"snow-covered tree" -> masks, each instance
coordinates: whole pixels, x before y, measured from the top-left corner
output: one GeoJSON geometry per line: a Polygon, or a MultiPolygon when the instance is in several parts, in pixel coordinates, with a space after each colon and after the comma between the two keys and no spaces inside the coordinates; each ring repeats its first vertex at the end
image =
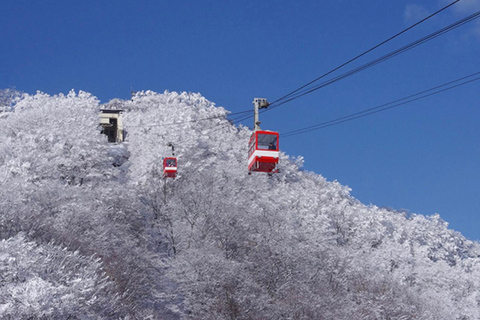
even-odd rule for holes
{"type": "Polygon", "coordinates": [[[3,169],[1,173],[0,180],[20,176],[27,181],[41,186],[45,180],[61,180],[67,184],[79,184],[90,182],[96,178],[108,174],[109,155],[105,152],[107,146],[106,139],[96,129],[99,123],[98,100],[88,93],[71,91],[67,96],[62,94],[52,97],[42,93],[26,96],[15,105],[15,111],[5,119],[1,119],[0,134],[2,135],[0,164],[3,169]]]}
{"type": "Polygon", "coordinates": [[[197,94],[141,92],[126,104],[129,149],[131,153],[130,182],[136,185],[154,228],[160,231],[163,240],[170,248],[173,275],[181,285],[193,318],[224,319],[352,319],[375,318],[436,319],[444,317],[475,319],[479,303],[468,312],[456,306],[458,300],[472,301],[479,283],[464,282],[469,289],[453,296],[451,287],[445,292],[438,292],[441,283],[458,280],[458,275],[436,280],[435,275],[466,272],[455,265],[476,255],[479,246],[448,229],[438,216],[427,218],[420,215],[406,216],[402,213],[364,205],[351,197],[348,189],[335,182],[328,182],[320,176],[298,170],[300,163],[282,154],[281,173],[271,177],[264,175],[247,176],[245,170],[246,147],[250,131],[244,128],[234,128],[227,122],[225,112],[197,94]],[[162,158],[171,154],[167,142],[174,142],[179,162],[180,178],[174,181],[164,181],[160,178],[162,158]]]}
{"type": "Polygon", "coordinates": [[[22,94],[21,92],[14,89],[8,88],[10,89],[0,89],[0,116],[5,116],[5,114],[1,115],[2,112],[9,112],[13,111],[13,109],[16,103],[22,98],[22,94]]]}
{"type": "Polygon", "coordinates": [[[77,318],[104,317],[110,312],[121,319],[480,319],[480,245],[449,229],[448,224],[437,215],[428,217],[362,204],[350,195],[350,189],[314,173],[300,170],[303,161],[281,153],[280,173],[270,176],[263,174],[246,175],[247,144],[251,131],[244,127],[235,127],[227,120],[228,112],[196,93],[156,92],[139,92],[128,101],[114,99],[108,104],[124,110],[126,139],[123,145],[109,145],[98,130],[98,100],[86,93],[50,96],[41,93],[18,100],[7,117],[0,117],[0,131],[5,138],[0,143],[0,236],[4,241],[0,251],[5,272],[12,274],[31,265],[49,265],[53,260],[42,257],[39,252],[48,252],[48,257],[62,257],[65,270],[49,273],[33,267],[27,275],[27,284],[8,277],[8,292],[19,292],[33,309],[25,309],[9,296],[1,297],[9,304],[0,306],[0,312],[10,316],[15,308],[35,317],[71,314],[77,318]],[[179,173],[176,179],[162,179],[162,160],[173,152],[169,144],[174,144],[179,173]],[[80,302],[65,297],[62,304],[44,299],[44,293],[80,297],[80,302]],[[106,292],[102,299],[92,300],[89,288],[106,292]],[[75,261],[83,267],[81,277],[69,261],[75,261]],[[109,301],[112,307],[103,313],[96,308],[109,301]],[[22,266],[13,265],[14,251],[21,257],[22,266]],[[64,275],[64,287],[57,286],[59,275],[64,275]],[[81,301],[93,301],[89,309],[81,301]],[[40,291],[40,283],[49,290],[40,291]]]}
{"type": "Polygon", "coordinates": [[[24,235],[20,234],[7,240],[0,241],[0,285],[2,289],[0,293],[0,318],[5,319],[73,319],[77,318],[88,319],[109,319],[118,316],[119,298],[111,282],[109,282],[99,258],[87,257],[57,246],[51,243],[39,245],[27,240],[24,235]]]}

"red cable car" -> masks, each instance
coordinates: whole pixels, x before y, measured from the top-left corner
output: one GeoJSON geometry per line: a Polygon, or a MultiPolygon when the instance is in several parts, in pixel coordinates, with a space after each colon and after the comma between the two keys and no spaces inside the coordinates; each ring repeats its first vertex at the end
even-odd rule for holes
{"type": "Polygon", "coordinates": [[[177,161],[176,157],[165,157],[163,163],[163,177],[166,178],[176,178],[177,170],[177,161]]]}
{"type": "Polygon", "coordinates": [[[279,157],[279,136],[278,132],[257,130],[252,135],[249,142],[248,169],[249,175],[253,172],[264,172],[271,173],[278,172],[277,168],[279,157]]]}

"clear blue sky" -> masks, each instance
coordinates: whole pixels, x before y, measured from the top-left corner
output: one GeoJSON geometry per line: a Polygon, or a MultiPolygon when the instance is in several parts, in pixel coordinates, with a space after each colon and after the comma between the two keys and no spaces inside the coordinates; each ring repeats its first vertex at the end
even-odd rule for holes
{"type": "MultiPolygon", "coordinates": [[[[15,0],[2,3],[0,14],[0,88],[12,88],[29,93],[39,90],[50,94],[65,93],[72,89],[90,92],[104,102],[114,98],[128,99],[131,90],[178,91],[199,92],[218,105],[235,112],[251,109],[254,96],[273,101],[386,39],[453,0],[369,1],[340,0],[310,1],[205,1],[199,0],[177,1],[89,1],[37,1],[15,0]]],[[[438,213],[456,230],[473,240],[480,240],[480,85],[478,81],[441,94],[364,118],[280,140],[281,149],[288,154],[305,157],[305,168],[352,188],[352,195],[363,202],[428,215],[438,213]]],[[[480,70],[480,23],[478,19],[381,64],[279,107],[261,115],[262,128],[282,133],[323,122],[379,105],[453,80],[480,70]]],[[[480,0],[463,0],[456,5],[345,68],[339,74],[398,48],[480,10],[480,0]]],[[[251,126],[251,118],[243,124],[251,126]]]]}

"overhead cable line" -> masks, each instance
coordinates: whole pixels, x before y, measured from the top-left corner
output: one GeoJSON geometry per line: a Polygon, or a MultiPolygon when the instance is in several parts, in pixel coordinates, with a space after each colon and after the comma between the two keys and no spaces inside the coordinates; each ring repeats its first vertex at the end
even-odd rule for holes
{"type": "MultiPolygon", "coordinates": [[[[301,91],[298,89],[295,95],[287,99],[280,102],[270,104],[268,109],[264,109],[261,113],[267,112],[279,106],[305,95],[341,80],[362,71],[367,69],[387,60],[416,47],[457,28],[480,17],[480,11],[477,12],[452,24],[426,36],[376,59],[369,62],[363,65],[322,83],[310,88],[306,88],[301,91]]],[[[253,115],[248,115],[233,120],[235,124],[253,117],[253,115]]]]}
{"type": "MultiPolygon", "coordinates": [[[[480,11],[474,14],[440,30],[392,52],[380,58],[374,60],[366,64],[318,85],[312,88],[306,88],[312,84],[336,71],[397,37],[450,7],[462,0],[456,0],[407,28],[401,31],[371,48],[344,63],[328,72],[286,95],[270,103],[269,108],[262,111],[261,113],[269,111],[279,106],[324,87],[335,82],[350,76],[391,58],[424,43],[437,37],[458,27],[479,17],[480,15],[480,11]],[[295,94],[295,96],[290,97],[295,94]]],[[[239,123],[254,116],[250,114],[249,115],[237,117],[231,120],[234,123],[239,123]]],[[[252,111],[244,111],[236,114],[248,113],[252,111]]]]}
{"type": "MultiPolygon", "coordinates": [[[[270,109],[263,110],[262,113],[273,109],[283,104],[291,101],[339,80],[354,74],[383,61],[371,62],[369,66],[365,66],[361,67],[323,83],[320,85],[311,89],[306,89],[310,85],[325,77],[374,50],[420,24],[443,11],[462,0],[456,0],[433,13],[414,24],[376,45],[326,73],[295,90],[284,96],[270,103],[270,109]],[[295,96],[287,100],[284,100],[296,93],[299,93],[295,96]],[[303,89],[306,90],[298,92],[303,89]]],[[[214,116],[201,119],[192,120],[181,122],[166,124],[161,125],[173,125],[210,120],[224,117],[222,116],[214,116]]],[[[248,115],[235,118],[229,121],[234,123],[238,123],[252,117],[254,115],[248,115]]],[[[226,116],[238,115],[252,112],[250,110],[240,112],[232,113],[226,116]]],[[[153,126],[160,126],[160,124],[156,125],[150,125],[153,126]]],[[[399,52],[393,55],[401,54],[399,52]]],[[[392,57],[383,59],[386,60],[392,57]]]]}
{"type": "MultiPolygon", "coordinates": [[[[270,103],[270,109],[265,109],[262,113],[272,109],[281,105],[285,103],[293,100],[310,92],[311,91],[304,92],[292,99],[287,100],[281,103],[280,102],[312,84],[336,71],[385,44],[410,30],[429,19],[447,9],[462,0],[456,0],[451,3],[445,6],[412,25],[365,51],[317,78],[304,85],[284,96],[270,103]]],[[[231,120],[234,123],[238,123],[252,117],[252,115],[248,115],[235,118],[231,120]]],[[[208,120],[218,118],[216,117],[210,117],[208,118],[189,121],[185,122],[169,124],[171,125],[180,124],[184,123],[208,120]]],[[[248,110],[246,111],[229,114],[228,116],[249,113],[252,111],[248,110]]],[[[332,82],[332,83],[344,78],[342,77],[332,82]]],[[[328,85],[329,83],[322,85],[322,87],[328,85]]],[[[319,87],[314,90],[320,89],[321,87],[319,87]]],[[[355,73],[361,70],[354,72],[355,73]]],[[[343,77],[347,77],[347,75],[343,77]]]]}
{"type": "MultiPolygon", "coordinates": [[[[269,104],[270,109],[263,110],[261,113],[271,110],[276,107],[300,97],[300,96],[282,102],[280,101],[284,100],[321,79],[329,75],[354,61],[369,53],[390,41],[405,33],[410,30],[434,16],[452,6],[462,0],[456,0],[419,21],[405,29],[392,36],[360,54],[329,71],[311,81],[306,84],[283,96],[274,101],[269,104]]],[[[235,124],[253,117],[253,115],[249,115],[247,116],[238,117],[232,120],[235,124]]],[[[328,83],[323,86],[329,85],[328,83]]],[[[337,81],[341,79],[335,80],[337,81]]]]}
{"type": "Polygon", "coordinates": [[[304,133],[336,125],[367,116],[400,106],[416,101],[456,88],[476,81],[480,80],[480,71],[461,78],[460,78],[438,86],[425,90],[403,98],[384,104],[355,113],[318,124],[284,133],[281,137],[285,138],[304,133]],[[469,78],[476,77],[477,78],[469,79],[469,78]]]}
{"type": "MultiPolygon", "coordinates": [[[[232,122],[235,124],[237,124],[241,122],[250,118],[254,117],[254,115],[253,115],[251,110],[248,112],[252,113],[246,116],[243,116],[232,119],[232,122]]],[[[261,113],[265,112],[263,111],[264,112],[259,112],[261,113]]]]}
{"type": "Polygon", "coordinates": [[[378,64],[392,58],[418,46],[438,37],[459,27],[480,17],[480,11],[477,12],[450,25],[428,35],[413,42],[365,64],[322,83],[310,88],[307,88],[299,92],[295,95],[274,105],[273,102],[268,110],[267,108],[264,112],[271,110],[286,103],[299,98],[314,91],[318,90],[326,86],[348,77],[378,64]]]}
{"type": "Polygon", "coordinates": [[[369,49],[356,56],[324,74],[311,81],[295,90],[287,94],[272,102],[271,105],[275,104],[287,98],[301,90],[336,71],[345,66],[374,50],[399,36],[429,19],[457,3],[462,0],[456,0],[419,21],[405,29],[399,32],[369,49]]]}
{"type": "MultiPolygon", "coordinates": [[[[296,95],[289,94],[290,98],[289,98],[278,103],[279,99],[271,103],[269,109],[265,109],[261,113],[266,112],[286,103],[299,98],[305,95],[341,80],[378,64],[416,47],[457,28],[480,17],[480,11],[477,12],[450,25],[430,34],[411,43],[363,65],[340,75],[327,81],[321,83],[313,87],[309,88],[302,87],[295,91],[296,95]]],[[[228,120],[235,124],[250,118],[254,116],[250,114],[244,117],[244,114],[250,113],[252,112],[249,110],[233,113],[226,116],[237,115],[236,119],[228,120]],[[238,115],[243,115],[243,116],[238,117],[238,115]]],[[[201,119],[197,119],[181,122],[167,124],[149,125],[151,126],[170,125],[174,125],[204,121],[225,117],[222,115],[220,116],[214,116],[201,119]]],[[[459,0],[449,5],[452,5],[461,0],[459,0]]],[[[320,76],[315,81],[321,78],[320,76]]]]}
{"type": "MultiPolygon", "coordinates": [[[[226,116],[225,115],[220,115],[218,116],[214,116],[198,119],[194,119],[186,121],[181,122],[177,122],[166,124],[163,125],[175,125],[189,123],[205,121],[216,119],[222,119],[226,116]]],[[[248,111],[244,111],[233,113],[231,113],[226,115],[227,117],[232,115],[236,115],[248,113],[251,113],[251,110],[246,110],[248,111]]]]}
{"type": "Polygon", "coordinates": [[[227,116],[243,114],[247,113],[251,113],[251,110],[247,110],[249,111],[244,111],[240,112],[232,113],[225,115],[220,115],[203,118],[198,119],[194,119],[185,121],[168,123],[154,124],[146,126],[141,126],[139,125],[135,126],[131,125],[128,127],[146,127],[165,126],[169,126],[182,124],[198,122],[211,120],[218,119],[223,119],[227,116]]]}

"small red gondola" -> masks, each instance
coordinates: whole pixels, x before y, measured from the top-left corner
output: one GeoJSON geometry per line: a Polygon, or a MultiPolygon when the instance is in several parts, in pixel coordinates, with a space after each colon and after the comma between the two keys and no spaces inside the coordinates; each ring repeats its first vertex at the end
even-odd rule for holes
{"type": "Polygon", "coordinates": [[[165,157],[163,163],[163,177],[166,178],[176,178],[177,170],[177,161],[176,157],[165,157]]]}
{"type": "Polygon", "coordinates": [[[249,148],[248,171],[250,175],[253,172],[265,172],[269,173],[278,172],[277,168],[279,157],[279,136],[278,132],[257,130],[252,135],[249,142],[249,148]]]}

